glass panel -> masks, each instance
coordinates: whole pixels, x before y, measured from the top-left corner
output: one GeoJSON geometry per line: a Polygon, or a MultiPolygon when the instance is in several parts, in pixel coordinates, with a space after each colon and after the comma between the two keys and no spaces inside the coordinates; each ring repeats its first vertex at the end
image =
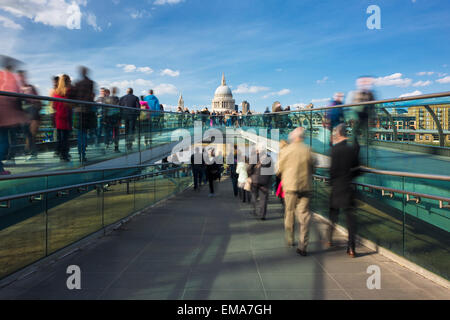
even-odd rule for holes
{"type": "Polygon", "coordinates": [[[104,202],[103,206],[104,216],[104,226],[107,226],[116,222],[123,218],[128,216],[134,212],[134,201],[135,195],[134,184],[133,182],[123,183],[118,183],[113,185],[109,185],[107,189],[103,192],[104,202]]]}
{"type": "MultiPolygon", "coordinates": [[[[405,257],[429,270],[438,274],[448,279],[450,276],[449,268],[450,262],[450,239],[448,235],[450,231],[450,221],[449,214],[450,210],[445,208],[439,209],[439,201],[422,198],[418,204],[416,197],[410,197],[409,201],[405,206],[405,257]]],[[[450,197],[450,182],[444,181],[432,181],[423,179],[411,178],[405,178],[405,189],[428,194],[450,197]]]]}
{"type": "Polygon", "coordinates": [[[135,182],[135,210],[138,211],[143,209],[155,203],[154,188],[154,180],[151,176],[150,178],[141,179],[135,182]]]}
{"type": "Polygon", "coordinates": [[[0,278],[1,278],[38,260],[44,257],[46,253],[46,228],[45,201],[30,202],[29,198],[10,201],[10,208],[0,208],[0,278]]]}
{"type": "Polygon", "coordinates": [[[50,193],[47,200],[48,210],[48,255],[83,238],[101,229],[102,227],[102,193],[91,187],[78,189],[58,193],[50,193]]]}

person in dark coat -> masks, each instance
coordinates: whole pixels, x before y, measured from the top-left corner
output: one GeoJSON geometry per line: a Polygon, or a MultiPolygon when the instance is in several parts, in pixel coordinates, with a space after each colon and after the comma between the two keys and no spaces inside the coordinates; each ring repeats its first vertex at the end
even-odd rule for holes
{"type": "Polygon", "coordinates": [[[194,190],[199,191],[202,184],[202,176],[204,169],[205,162],[200,148],[196,147],[194,152],[191,156],[191,167],[193,175],[194,183],[194,190]]]}
{"type": "Polygon", "coordinates": [[[260,146],[258,146],[256,156],[256,164],[251,164],[248,166],[247,173],[251,180],[251,192],[253,201],[254,209],[254,215],[260,217],[261,220],[266,220],[268,198],[269,194],[269,190],[271,183],[273,171],[271,175],[271,169],[272,161],[270,157],[264,149],[260,146]],[[259,196],[259,215],[257,209],[257,204],[258,194],[259,196]]]}
{"type": "Polygon", "coordinates": [[[208,161],[205,161],[206,165],[206,173],[207,181],[209,182],[209,186],[210,192],[208,196],[211,197],[215,197],[215,192],[214,183],[216,180],[220,180],[220,176],[222,167],[221,163],[218,163],[218,157],[216,157],[214,149],[210,149],[212,150],[209,150],[209,154],[207,157],[208,161]]]}
{"type": "Polygon", "coordinates": [[[139,115],[140,105],[140,101],[138,97],[133,94],[133,88],[127,88],[127,94],[119,99],[119,105],[129,108],[125,110],[124,109],[123,114],[125,125],[126,145],[127,151],[131,151],[133,143],[135,140],[135,131],[137,118],[139,115]],[[136,108],[136,111],[132,110],[136,108]]]}
{"type": "Polygon", "coordinates": [[[355,238],[357,226],[356,217],[354,211],[354,192],[351,186],[352,180],[360,174],[359,163],[359,144],[350,145],[346,142],[348,141],[345,124],[339,124],[333,131],[333,141],[334,145],[331,150],[330,182],[332,187],[330,201],[330,219],[332,223],[329,229],[329,245],[332,246],[332,237],[335,225],[338,220],[338,216],[341,209],[343,210],[346,216],[348,233],[348,245],[347,252],[350,256],[355,257],[355,238]]]}
{"type": "MultiPolygon", "coordinates": [[[[77,104],[74,108],[74,127],[77,128],[79,161],[83,163],[87,162],[86,154],[86,150],[88,142],[88,131],[97,128],[97,123],[96,108],[88,104],[84,105],[77,104]]],[[[75,83],[73,90],[73,98],[77,100],[92,102],[94,101],[95,93],[95,83],[88,76],[89,70],[85,67],[81,66],[79,69],[81,79],[75,83]]]]}

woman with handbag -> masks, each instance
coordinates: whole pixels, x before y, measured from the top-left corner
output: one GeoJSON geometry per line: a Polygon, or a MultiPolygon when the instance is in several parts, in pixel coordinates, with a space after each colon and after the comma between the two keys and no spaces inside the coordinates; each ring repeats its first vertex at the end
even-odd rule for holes
{"type": "Polygon", "coordinates": [[[271,158],[263,148],[263,147],[258,146],[257,153],[257,163],[249,165],[247,172],[249,177],[251,178],[251,191],[253,200],[254,210],[254,215],[259,216],[261,220],[266,220],[267,206],[268,199],[269,193],[269,187],[271,183],[272,176],[273,175],[269,174],[271,166],[271,158]],[[259,213],[258,215],[257,204],[258,194],[259,196],[259,213]]]}
{"type": "Polygon", "coordinates": [[[247,169],[249,161],[247,156],[246,158],[245,156],[245,161],[241,162],[238,162],[236,170],[236,174],[238,175],[238,184],[239,196],[241,200],[245,203],[246,201],[250,202],[251,201],[250,196],[251,186],[251,182],[246,180],[250,179],[248,178],[247,169]]]}

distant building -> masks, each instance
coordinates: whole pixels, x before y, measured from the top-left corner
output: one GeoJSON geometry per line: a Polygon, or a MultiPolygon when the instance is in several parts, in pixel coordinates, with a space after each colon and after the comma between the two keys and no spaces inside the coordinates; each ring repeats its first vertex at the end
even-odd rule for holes
{"type": "MultiPolygon", "coordinates": [[[[424,130],[435,131],[436,134],[431,133],[415,134],[415,141],[421,143],[434,143],[439,142],[439,136],[437,133],[437,128],[436,124],[428,111],[422,106],[415,107],[409,107],[409,114],[415,117],[417,130],[424,130]]],[[[450,105],[435,105],[430,107],[436,115],[438,120],[440,123],[443,131],[450,131],[450,105]]],[[[446,135],[445,140],[450,143],[450,135],[446,135]]]]}
{"type": "Polygon", "coordinates": [[[231,111],[231,112],[235,110],[235,101],[233,98],[232,92],[230,88],[226,85],[226,82],[224,74],[222,76],[222,81],[221,86],[218,87],[215,92],[214,98],[212,101],[212,111],[215,112],[222,112],[231,111]]]}
{"type": "Polygon", "coordinates": [[[245,115],[250,109],[250,105],[249,102],[245,101],[243,101],[242,104],[242,111],[245,115]]]}
{"type": "Polygon", "coordinates": [[[184,101],[182,96],[181,93],[178,101],[178,107],[180,107],[183,111],[184,109],[184,101]]]}

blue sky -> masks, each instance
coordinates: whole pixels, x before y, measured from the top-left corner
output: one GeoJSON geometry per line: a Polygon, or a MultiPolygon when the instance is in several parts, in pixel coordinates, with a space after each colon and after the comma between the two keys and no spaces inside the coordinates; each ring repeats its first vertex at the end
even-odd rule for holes
{"type": "Polygon", "coordinates": [[[176,105],[180,91],[188,107],[208,106],[224,72],[238,105],[243,100],[249,101],[253,110],[262,111],[277,99],[285,106],[312,103],[318,106],[327,104],[325,100],[337,91],[347,92],[353,89],[355,80],[359,75],[372,75],[378,78],[376,91],[379,98],[394,98],[405,94],[450,91],[450,0],[290,0],[286,1],[264,0],[69,0],[0,0],[0,39],[2,43],[1,53],[11,55],[25,62],[33,83],[37,84],[42,95],[48,93],[51,75],[66,73],[76,78],[76,66],[85,65],[92,69],[92,78],[100,85],[125,87],[132,86],[137,94],[154,87],[162,103],[171,106],[176,105]],[[381,30],[369,30],[365,24],[369,16],[366,12],[369,5],[378,5],[381,10],[381,30]],[[80,26],[67,24],[69,11],[76,13],[79,9],[80,26]]]}

